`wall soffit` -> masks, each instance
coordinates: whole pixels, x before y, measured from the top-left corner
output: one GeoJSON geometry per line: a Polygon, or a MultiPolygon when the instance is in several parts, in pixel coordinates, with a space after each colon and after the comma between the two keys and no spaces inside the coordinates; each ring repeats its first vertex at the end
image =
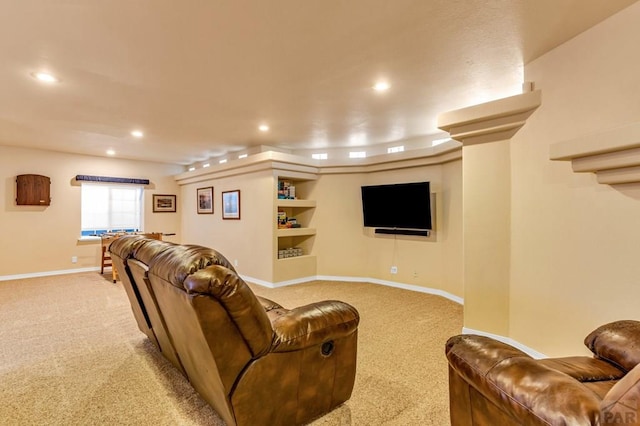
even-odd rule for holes
{"type": "Polygon", "coordinates": [[[469,107],[443,113],[438,116],[438,127],[442,130],[449,132],[451,138],[462,142],[464,146],[510,139],[525,123],[528,118],[541,104],[541,90],[535,90],[529,92],[469,107]]]}
{"type": "Polygon", "coordinates": [[[284,173],[304,173],[308,175],[366,173],[443,164],[462,159],[462,148],[458,142],[450,141],[449,143],[430,148],[406,151],[396,154],[364,158],[359,161],[348,162],[324,162],[294,155],[275,152],[266,152],[231,162],[180,174],[173,177],[179,185],[185,185],[213,179],[223,178],[276,169],[284,173]]]}
{"type": "Polygon", "coordinates": [[[550,146],[550,159],[557,161],[571,161],[573,172],[592,172],[596,174],[599,183],[611,185],[633,183],[640,183],[640,123],[635,123],[607,130],[556,143],[550,146]]]}

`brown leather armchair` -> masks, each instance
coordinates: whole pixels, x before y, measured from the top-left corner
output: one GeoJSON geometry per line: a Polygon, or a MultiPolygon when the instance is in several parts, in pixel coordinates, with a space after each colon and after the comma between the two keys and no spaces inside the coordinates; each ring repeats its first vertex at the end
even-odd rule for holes
{"type": "Polygon", "coordinates": [[[228,425],[294,425],[303,424],[331,410],[350,398],[355,379],[358,313],[351,305],[337,301],[323,301],[289,310],[270,300],[256,296],[222,255],[211,249],[127,236],[115,240],[110,247],[114,263],[119,272],[139,327],[172,363],[183,373],[198,392],[218,413],[228,425]]]}
{"type": "Polygon", "coordinates": [[[640,321],[617,321],[600,327],[585,337],[585,344],[593,353],[594,357],[580,356],[536,360],[517,349],[487,337],[472,335],[461,335],[450,338],[445,349],[449,365],[450,414],[452,425],[640,425],[640,321]]]}

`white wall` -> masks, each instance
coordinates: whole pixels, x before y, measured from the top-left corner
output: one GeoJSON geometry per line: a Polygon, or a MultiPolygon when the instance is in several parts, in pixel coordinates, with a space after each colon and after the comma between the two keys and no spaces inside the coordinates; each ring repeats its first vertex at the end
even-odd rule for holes
{"type": "Polygon", "coordinates": [[[525,80],[534,81],[536,88],[542,90],[542,104],[511,142],[512,164],[512,228],[510,310],[510,337],[547,355],[559,355],[586,352],[581,341],[592,329],[606,322],[618,319],[640,319],[638,304],[640,297],[640,187],[636,184],[614,187],[598,184],[594,175],[573,173],[570,162],[549,161],[549,146],[553,143],[639,121],[640,114],[640,58],[637,54],[637,42],[640,38],[640,2],[630,7],[533,62],[525,67],[525,80]]]}
{"type": "Polygon", "coordinates": [[[273,208],[275,196],[275,184],[270,170],[216,179],[209,179],[181,186],[181,196],[183,243],[198,244],[216,249],[232,263],[237,262],[237,269],[241,274],[262,280],[271,281],[272,273],[272,253],[273,233],[275,228],[273,208]],[[241,200],[241,220],[222,220],[222,191],[240,190],[241,200]],[[197,188],[214,186],[214,214],[198,214],[196,208],[196,198],[197,188]]]}
{"type": "MultiPolygon", "coordinates": [[[[461,161],[457,160],[449,163],[375,172],[358,172],[334,174],[319,173],[317,180],[310,184],[308,198],[316,201],[317,206],[308,225],[317,229],[312,250],[317,260],[317,275],[324,276],[356,278],[370,278],[440,290],[462,297],[462,282],[461,161]],[[363,227],[360,186],[364,185],[396,183],[430,181],[432,190],[436,195],[436,235],[432,238],[401,236],[375,235],[372,229],[363,227]],[[398,274],[390,274],[391,265],[397,266],[398,274]]],[[[270,171],[235,174],[231,177],[209,179],[183,185],[181,189],[184,241],[206,245],[217,249],[231,261],[238,260],[238,270],[241,274],[272,283],[285,274],[274,273],[273,264],[276,255],[274,247],[276,179],[270,171]],[[233,223],[221,219],[219,214],[220,192],[224,188],[242,190],[242,219],[233,223]],[[195,210],[196,187],[215,186],[215,215],[198,215],[195,210]]],[[[216,176],[216,171],[212,170],[212,176],[216,176]]]]}
{"type": "Polygon", "coordinates": [[[178,187],[172,176],[181,171],[180,166],[68,154],[21,148],[0,146],[0,177],[3,183],[0,187],[0,199],[2,203],[0,210],[0,277],[7,276],[98,267],[100,263],[100,242],[82,243],[78,241],[80,234],[80,188],[74,177],[79,174],[140,178],[148,178],[152,182],[145,189],[144,230],[177,234],[173,241],[180,241],[180,210],[176,213],[152,213],[152,194],[178,194],[178,187]],[[51,177],[51,206],[16,206],[16,176],[21,174],[39,174],[51,177]],[[71,256],[78,256],[78,263],[71,263],[71,256]]]}
{"type": "Polygon", "coordinates": [[[316,237],[319,275],[358,277],[365,277],[444,290],[462,297],[461,261],[462,251],[460,210],[461,206],[460,167],[461,161],[446,165],[436,165],[379,172],[332,175],[322,175],[317,184],[317,210],[315,216],[318,233],[316,237]],[[372,229],[363,227],[360,187],[364,185],[388,184],[420,181],[431,181],[431,191],[437,194],[435,222],[437,228],[434,238],[374,234],[372,229]],[[397,266],[398,274],[390,274],[390,266],[397,266]]]}

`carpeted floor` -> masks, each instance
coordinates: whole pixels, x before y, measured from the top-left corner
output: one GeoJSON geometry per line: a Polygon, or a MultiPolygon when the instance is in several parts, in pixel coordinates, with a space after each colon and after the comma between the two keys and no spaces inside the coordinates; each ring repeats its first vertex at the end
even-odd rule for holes
{"type": "MultiPolygon", "coordinates": [[[[188,383],[157,351],[138,329],[122,286],[95,272],[0,282],[0,424],[9,425],[223,425],[217,415],[195,392],[188,383]]],[[[352,398],[329,414],[313,422],[313,426],[344,425],[444,425],[449,424],[448,413],[447,365],[444,355],[444,343],[449,336],[459,333],[462,327],[462,306],[439,297],[371,284],[320,281],[276,289],[251,285],[256,293],[274,300],[287,308],[326,299],[338,299],[354,305],[362,315],[359,331],[357,376],[352,398]]]]}

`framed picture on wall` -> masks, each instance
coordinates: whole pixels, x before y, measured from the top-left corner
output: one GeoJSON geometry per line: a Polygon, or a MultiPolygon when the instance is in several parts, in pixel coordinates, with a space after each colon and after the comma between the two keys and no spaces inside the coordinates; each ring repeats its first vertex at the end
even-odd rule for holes
{"type": "Polygon", "coordinates": [[[240,190],[234,190],[232,191],[228,191],[222,192],[222,219],[231,219],[240,220],[240,190]]]}
{"type": "Polygon", "coordinates": [[[197,188],[197,214],[213,214],[214,210],[213,203],[213,197],[214,187],[206,187],[202,188],[197,188]]]}
{"type": "Polygon", "coordinates": [[[176,212],[176,195],[160,194],[153,194],[153,212],[176,212]]]}

